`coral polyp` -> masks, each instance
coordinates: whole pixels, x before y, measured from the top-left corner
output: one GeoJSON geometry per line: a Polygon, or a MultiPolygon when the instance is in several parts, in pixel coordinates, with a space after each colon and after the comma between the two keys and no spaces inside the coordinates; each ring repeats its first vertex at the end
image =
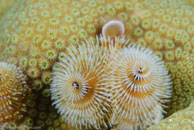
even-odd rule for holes
{"type": "Polygon", "coordinates": [[[115,112],[117,116],[113,116],[113,120],[126,119],[131,120],[135,122],[132,127],[135,128],[139,128],[143,129],[150,125],[155,123],[162,119],[163,109],[164,104],[171,95],[171,84],[170,77],[166,68],[163,61],[150,50],[145,48],[138,45],[133,44],[119,51],[115,55],[110,58],[110,62],[111,66],[109,67],[110,71],[109,83],[112,88],[113,96],[112,96],[114,112],[115,112]]]}
{"type": "Polygon", "coordinates": [[[104,65],[105,59],[106,61],[106,56],[103,49],[99,46],[92,43],[85,43],[79,44],[77,48],[75,46],[71,46],[67,49],[67,53],[61,58],[59,62],[56,63],[53,69],[53,75],[51,87],[51,98],[55,101],[53,103],[58,111],[66,121],[80,128],[100,128],[101,125],[106,126],[108,125],[108,119],[110,116],[111,111],[109,95],[109,91],[108,87],[104,85],[106,76],[104,65]]]}
{"type": "Polygon", "coordinates": [[[25,100],[25,95],[27,92],[28,91],[26,81],[26,76],[21,72],[23,71],[14,65],[4,62],[0,62],[0,124],[7,123],[8,123],[11,121],[16,121],[22,118],[22,113],[26,112],[25,111],[25,107],[26,107],[24,100],[25,100]]]}

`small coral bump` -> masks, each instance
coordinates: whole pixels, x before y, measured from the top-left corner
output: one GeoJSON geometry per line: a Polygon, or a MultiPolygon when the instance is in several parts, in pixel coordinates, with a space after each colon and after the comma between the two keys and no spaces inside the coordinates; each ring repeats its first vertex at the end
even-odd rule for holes
{"type": "Polygon", "coordinates": [[[39,77],[41,74],[40,69],[39,71],[38,67],[30,67],[27,69],[27,73],[30,78],[34,78],[34,79],[39,77]]]}
{"type": "Polygon", "coordinates": [[[50,84],[51,82],[52,77],[50,72],[46,71],[42,73],[42,75],[41,79],[44,84],[50,84]]]}
{"type": "Polygon", "coordinates": [[[53,60],[57,58],[57,54],[58,55],[56,50],[55,49],[51,49],[47,51],[46,54],[46,58],[50,60],[53,60]]]}
{"type": "Polygon", "coordinates": [[[120,21],[113,20],[108,22],[103,26],[102,31],[103,36],[114,38],[114,37],[123,36],[125,32],[125,28],[124,24],[120,21]]]}
{"type": "Polygon", "coordinates": [[[23,114],[26,110],[26,107],[24,103],[24,102],[26,95],[29,91],[28,87],[26,82],[27,78],[23,73],[22,69],[12,64],[9,64],[5,62],[0,62],[0,124],[7,122],[7,123],[10,122],[18,120],[22,117],[22,112],[23,114]]]}
{"type": "Polygon", "coordinates": [[[43,85],[41,81],[39,80],[34,80],[32,84],[32,89],[38,91],[42,89],[43,87],[43,85]]]}
{"type": "Polygon", "coordinates": [[[114,121],[118,121],[118,124],[122,123],[123,119],[132,120],[136,122],[132,124],[134,129],[137,127],[141,129],[144,129],[149,126],[156,123],[162,119],[164,110],[163,109],[164,103],[170,98],[171,94],[171,80],[163,61],[155,54],[150,50],[135,44],[130,44],[129,46],[118,51],[115,55],[110,57],[110,65],[109,67],[110,71],[110,75],[107,80],[109,85],[112,86],[112,90],[113,94],[112,99],[115,113],[112,119],[114,121]]]}
{"type": "Polygon", "coordinates": [[[39,60],[39,65],[40,69],[45,70],[50,68],[51,67],[51,63],[45,58],[43,58],[39,60]]]}
{"type": "Polygon", "coordinates": [[[56,63],[53,68],[53,74],[51,86],[51,99],[54,100],[53,104],[66,122],[68,122],[75,126],[80,128],[84,127],[89,128],[89,127],[98,129],[102,125],[107,126],[106,118],[110,117],[109,114],[111,110],[110,109],[109,89],[104,85],[106,76],[105,71],[104,64],[106,56],[102,47],[98,46],[93,43],[89,43],[87,41],[80,44],[75,45],[77,46],[71,46],[67,48],[67,52],[62,54],[64,55],[59,58],[59,62],[56,63]]]}
{"type": "Polygon", "coordinates": [[[142,24],[142,28],[146,30],[150,28],[151,26],[151,21],[149,20],[143,20],[142,24]]]}
{"type": "Polygon", "coordinates": [[[55,41],[54,46],[55,44],[55,48],[60,50],[64,48],[65,48],[65,41],[62,39],[57,39],[59,40],[55,41]]]}
{"type": "Polygon", "coordinates": [[[138,37],[142,36],[144,32],[140,27],[137,27],[136,29],[135,27],[134,34],[137,38],[138,37]]]}

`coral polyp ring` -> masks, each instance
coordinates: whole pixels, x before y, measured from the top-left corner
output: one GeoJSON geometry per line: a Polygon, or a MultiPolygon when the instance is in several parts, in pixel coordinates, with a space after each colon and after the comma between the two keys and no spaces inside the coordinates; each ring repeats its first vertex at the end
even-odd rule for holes
{"type": "Polygon", "coordinates": [[[110,116],[110,111],[111,113],[109,90],[105,84],[106,72],[105,74],[104,62],[106,59],[106,55],[104,52],[103,48],[99,46],[92,43],[83,43],[76,46],[70,46],[67,51],[64,55],[64,57],[59,59],[60,61],[56,63],[56,64],[53,68],[53,77],[51,87],[51,97],[54,102],[53,103],[58,111],[65,120],[75,126],[81,129],[92,127],[90,128],[95,128],[99,129],[102,124],[106,126],[109,124],[108,119],[110,116]]]}
{"type": "Polygon", "coordinates": [[[5,62],[0,62],[0,126],[2,123],[19,120],[21,116],[21,112],[22,114],[25,110],[25,106],[24,102],[27,91],[28,90],[26,82],[26,76],[23,74],[21,69],[12,64],[9,64],[5,62]]]}
{"type": "Polygon", "coordinates": [[[146,127],[145,124],[148,126],[159,121],[162,117],[164,103],[165,103],[167,98],[170,98],[171,92],[171,84],[170,77],[166,68],[163,61],[156,55],[150,50],[143,47],[133,44],[127,47],[117,51],[114,56],[110,57],[110,62],[111,66],[109,66],[110,72],[109,84],[112,86],[112,92],[114,93],[112,97],[113,102],[114,110],[118,116],[117,120],[125,118],[125,119],[132,120],[136,122],[133,127],[134,128],[138,127],[142,128],[146,127]]]}

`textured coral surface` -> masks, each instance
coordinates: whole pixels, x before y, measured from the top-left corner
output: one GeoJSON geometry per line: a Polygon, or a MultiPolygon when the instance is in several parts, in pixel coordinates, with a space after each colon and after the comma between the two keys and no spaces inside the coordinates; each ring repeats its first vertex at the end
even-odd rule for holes
{"type": "Polygon", "coordinates": [[[13,4],[15,4],[20,0],[12,0],[6,1],[8,0],[0,0],[0,20],[2,16],[13,6],[15,5],[13,4]]]}
{"type": "Polygon", "coordinates": [[[187,108],[183,110],[179,110],[181,111],[176,112],[169,117],[161,121],[156,125],[155,125],[147,129],[150,130],[193,130],[194,128],[194,101],[192,101],[188,108],[187,108]]]}
{"type": "Polygon", "coordinates": [[[173,113],[188,106],[194,93],[194,36],[193,38],[194,30],[194,9],[187,1],[175,0],[91,0],[22,0],[14,6],[11,11],[6,14],[0,21],[0,61],[5,61],[22,67],[25,69],[25,73],[29,78],[28,83],[33,90],[27,101],[27,112],[24,116],[23,122],[19,125],[28,124],[41,127],[41,129],[72,129],[72,127],[63,121],[51,104],[49,85],[51,82],[51,72],[53,64],[57,61],[57,57],[63,57],[63,53],[68,45],[78,43],[84,39],[88,39],[88,42],[95,41],[95,36],[101,33],[102,26],[107,22],[111,20],[118,20],[124,22],[126,39],[130,39],[130,41],[136,42],[146,47],[151,49],[162,58],[170,72],[173,83],[173,89],[171,102],[167,104],[168,108],[166,110],[168,115],[173,113]]]}

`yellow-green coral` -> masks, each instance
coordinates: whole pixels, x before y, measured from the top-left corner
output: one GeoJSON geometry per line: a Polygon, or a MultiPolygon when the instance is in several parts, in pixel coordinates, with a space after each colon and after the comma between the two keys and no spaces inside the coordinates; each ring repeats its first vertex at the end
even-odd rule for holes
{"type": "Polygon", "coordinates": [[[15,5],[13,4],[15,4],[20,0],[8,0],[10,1],[4,0],[0,0],[0,20],[1,18],[4,14],[7,14],[5,13],[15,5]]]}
{"type": "Polygon", "coordinates": [[[5,61],[22,67],[26,70],[25,72],[29,78],[29,84],[32,84],[33,92],[34,97],[29,97],[27,104],[28,110],[28,114],[24,116],[29,116],[34,119],[34,124],[41,126],[43,130],[48,128],[43,115],[51,121],[58,120],[59,116],[58,114],[54,119],[48,116],[52,112],[48,109],[43,109],[43,107],[39,111],[39,106],[51,106],[50,95],[45,94],[45,89],[48,90],[51,79],[50,71],[53,65],[56,61],[58,56],[64,56],[59,52],[65,52],[67,46],[71,44],[78,43],[86,38],[90,41],[95,41],[95,36],[101,33],[103,25],[109,21],[116,20],[123,22],[126,31],[125,32],[126,38],[138,43],[152,50],[162,58],[170,72],[173,83],[173,91],[171,101],[168,105],[167,114],[169,115],[178,110],[184,108],[189,105],[191,98],[194,94],[194,78],[193,74],[194,53],[194,35],[194,18],[193,16],[194,12],[193,7],[189,5],[188,1],[176,0],[106,0],[26,0],[22,0],[0,20],[0,61],[5,61]]]}
{"type": "Polygon", "coordinates": [[[193,130],[194,128],[194,101],[192,101],[192,102],[189,106],[189,107],[183,110],[181,110],[177,112],[176,112],[169,117],[161,121],[157,124],[147,129],[150,130],[193,130]]]}

